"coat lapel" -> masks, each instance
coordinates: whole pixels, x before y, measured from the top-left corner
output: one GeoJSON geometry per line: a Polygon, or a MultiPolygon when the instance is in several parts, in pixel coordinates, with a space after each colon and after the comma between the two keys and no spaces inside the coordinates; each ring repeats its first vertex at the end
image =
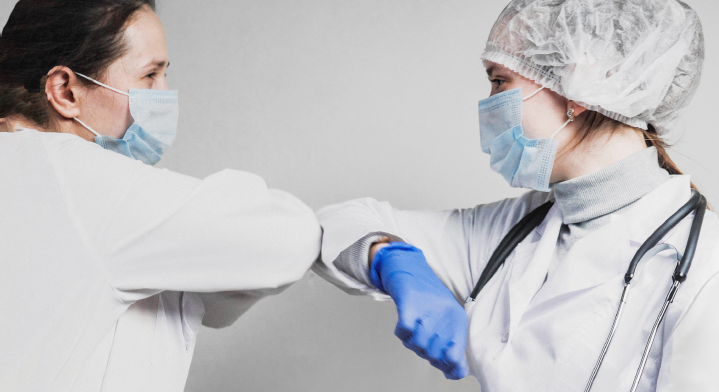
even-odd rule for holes
{"type": "MultiPolygon", "coordinates": [[[[633,256],[644,241],[670,216],[690,198],[691,194],[688,176],[675,176],[639,200],[625,212],[616,215],[608,224],[575,243],[557,269],[552,275],[534,300],[533,306],[561,295],[595,287],[616,278],[619,291],[624,280],[617,278],[624,275],[633,256]]],[[[676,235],[686,222],[683,222],[661,241],[660,245],[675,237],[671,245],[678,245],[681,241],[686,241],[686,236],[676,235]],[[683,240],[677,238],[683,236],[683,240]]],[[[657,252],[650,251],[640,263],[637,270],[637,274],[641,272],[642,264],[646,264],[646,258],[657,252]]],[[[684,250],[684,242],[680,247],[675,248],[684,250]]]]}
{"type": "Polygon", "coordinates": [[[506,261],[512,267],[509,283],[510,315],[510,331],[514,330],[530,302],[542,285],[555,250],[557,240],[562,224],[562,217],[559,209],[556,205],[551,208],[542,224],[535,229],[526,239],[519,244],[513,253],[511,259],[506,261]]]}

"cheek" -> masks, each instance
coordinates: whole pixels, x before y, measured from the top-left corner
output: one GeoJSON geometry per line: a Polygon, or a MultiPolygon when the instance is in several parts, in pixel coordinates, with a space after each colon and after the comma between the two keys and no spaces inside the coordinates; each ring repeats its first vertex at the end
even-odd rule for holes
{"type": "Polygon", "coordinates": [[[89,105],[96,119],[95,123],[99,125],[97,131],[101,134],[107,135],[119,139],[123,137],[125,132],[133,122],[129,109],[129,98],[123,95],[110,91],[98,91],[96,90],[92,97],[88,96],[91,101],[89,105]]]}
{"type": "Polygon", "coordinates": [[[556,130],[560,128],[566,119],[561,116],[566,117],[563,106],[551,100],[545,99],[536,99],[532,98],[524,102],[522,124],[526,137],[531,139],[542,138],[549,138],[556,130]]]}

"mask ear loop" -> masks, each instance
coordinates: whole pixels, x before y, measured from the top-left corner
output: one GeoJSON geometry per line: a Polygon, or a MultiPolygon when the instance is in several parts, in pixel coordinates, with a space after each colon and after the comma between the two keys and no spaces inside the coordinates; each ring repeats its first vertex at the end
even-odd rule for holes
{"type": "Polygon", "coordinates": [[[111,90],[118,93],[129,97],[129,93],[127,93],[107,85],[100,82],[96,80],[77,72],[75,72],[75,74],[93,82],[101,86],[111,90]]]}
{"type": "MultiPolygon", "coordinates": [[[[101,86],[111,90],[118,93],[129,97],[129,94],[127,93],[112,87],[102,83],[96,80],[75,71],[75,74],[93,82],[101,86]]],[[[92,128],[76,117],[72,118],[75,120],[88,130],[98,137],[102,136],[94,130],[92,128]]]]}
{"type": "Polygon", "coordinates": [[[525,101],[531,98],[540,92],[546,87],[543,86],[525,98],[523,98],[523,101],[525,101]]]}
{"type": "Polygon", "coordinates": [[[567,112],[568,120],[549,138],[552,139],[562,130],[571,122],[575,121],[574,112],[574,107],[567,112]]]}
{"type": "Polygon", "coordinates": [[[101,137],[101,135],[99,134],[86,124],[82,121],[80,120],[76,117],[72,118],[75,120],[88,130],[94,134],[98,137],[101,137]]]}

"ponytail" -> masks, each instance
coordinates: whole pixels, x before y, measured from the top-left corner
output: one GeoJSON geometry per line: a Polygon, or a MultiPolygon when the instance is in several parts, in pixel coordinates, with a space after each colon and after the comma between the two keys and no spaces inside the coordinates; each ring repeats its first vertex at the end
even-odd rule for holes
{"type": "MultiPolygon", "coordinates": [[[[622,125],[622,123],[594,111],[587,110],[576,118],[582,122],[575,138],[564,152],[571,151],[584,141],[602,132],[616,132],[622,125]]],[[[682,175],[683,173],[672,160],[667,151],[670,145],[658,135],[654,126],[649,123],[648,130],[641,130],[647,146],[656,148],[658,155],[658,162],[660,167],[664,169],[671,175],[682,175]]],[[[691,182],[691,188],[698,191],[697,187],[691,182]]]]}
{"type": "MultiPolygon", "coordinates": [[[[670,146],[658,135],[653,125],[649,124],[648,126],[648,130],[642,130],[647,147],[655,147],[658,153],[659,165],[672,175],[680,175],[684,174],[672,160],[667,151],[670,146]]],[[[697,187],[692,183],[690,183],[693,190],[699,191],[697,187]]]]}

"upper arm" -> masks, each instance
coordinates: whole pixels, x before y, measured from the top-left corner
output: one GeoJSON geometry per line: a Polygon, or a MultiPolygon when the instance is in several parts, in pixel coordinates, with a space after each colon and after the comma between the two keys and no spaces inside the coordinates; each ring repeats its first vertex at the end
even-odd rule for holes
{"type": "Polygon", "coordinates": [[[196,293],[204,304],[205,310],[202,324],[211,328],[223,328],[231,325],[261,299],[266,296],[277,294],[285,290],[289,286],[282,286],[281,288],[250,291],[218,292],[204,293],[196,293]]]}
{"type": "Polygon", "coordinates": [[[284,192],[268,189],[261,178],[252,174],[230,170],[220,172],[201,180],[149,166],[83,142],[60,148],[55,154],[57,170],[74,215],[86,234],[88,244],[97,255],[98,260],[114,288],[125,293],[146,290],[169,290],[198,292],[252,290],[281,287],[302,277],[319,253],[320,230],[313,212],[296,198],[284,192]]]}

